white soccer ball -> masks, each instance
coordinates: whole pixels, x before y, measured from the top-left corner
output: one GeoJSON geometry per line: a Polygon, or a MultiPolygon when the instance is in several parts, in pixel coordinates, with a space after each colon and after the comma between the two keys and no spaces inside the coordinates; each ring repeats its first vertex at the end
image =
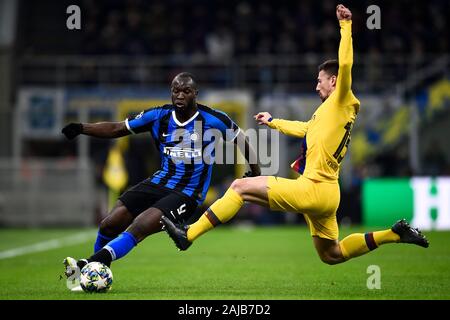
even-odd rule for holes
{"type": "Polygon", "coordinates": [[[80,284],[82,289],[86,292],[92,293],[93,292],[106,292],[111,288],[113,280],[113,276],[112,272],[109,267],[102,263],[98,262],[92,262],[87,264],[82,268],[80,278],[80,284]]]}

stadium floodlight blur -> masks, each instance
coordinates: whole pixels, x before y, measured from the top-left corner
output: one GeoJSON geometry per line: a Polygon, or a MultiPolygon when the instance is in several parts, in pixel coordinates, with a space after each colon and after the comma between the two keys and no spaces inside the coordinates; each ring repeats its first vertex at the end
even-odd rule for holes
{"type": "MultiPolygon", "coordinates": [[[[3,172],[24,171],[22,164],[30,157],[54,161],[61,158],[74,166],[73,178],[102,189],[102,171],[110,145],[101,141],[82,139],[76,145],[63,142],[57,130],[62,120],[69,121],[118,120],[119,106],[139,101],[139,110],[143,103],[158,100],[168,92],[167,83],[179,71],[193,72],[202,86],[216,92],[231,90],[241,97],[237,104],[246,106],[237,110],[238,114],[252,114],[264,109],[283,117],[308,118],[319,102],[315,95],[311,95],[318,64],[327,59],[336,58],[339,35],[331,22],[330,13],[335,5],[334,1],[236,1],[177,0],[137,1],[82,1],[80,5],[82,16],[81,30],[67,30],[65,8],[72,3],[66,0],[57,2],[44,0],[13,5],[14,1],[3,1],[0,16],[2,23],[9,21],[11,28],[0,28],[13,39],[0,49],[0,94],[0,122],[1,156],[9,159],[3,161],[3,172]],[[32,123],[44,125],[44,131],[36,131],[32,123]]],[[[359,1],[351,6],[360,18],[353,22],[355,49],[353,72],[354,91],[361,97],[362,110],[352,136],[352,151],[342,171],[342,210],[352,222],[361,222],[361,205],[346,201],[360,191],[365,178],[390,176],[408,178],[415,175],[450,175],[450,150],[444,146],[449,121],[448,100],[449,74],[448,24],[445,14],[448,3],[444,0],[432,0],[411,6],[408,1],[377,1],[381,10],[381,29],[368,30],[365,19],[370,1],[359,1]],[[425,122],[429,129],[421,130],[425,122]]],[[[155,167],[142,159],[149,158],[152,149],[140,139],[130,140],[130,148],[138,148],[141,161],[125,156],[131,184],[155,167]],[[145,167],[136,163],[148,163],[145,167]]],[[[280,154],[280,168],[297,156],[298,142],[288,138],[280,137],[281,150],[290,150],[285,154],[280,154]]],[[[258,222],[275,222],[255,212],[258,222]]],[[[240,215],[245,219],[253,217],[252,207],[247,214],[240,215]]],[[[0,198],[5,199],[7,195],[0,190],[0,198]]],[[[281,171],[280,175],[288,176],[288,171],[281,171]]],[[[0,199],[0,208],[6,201],[0,199]]]]}

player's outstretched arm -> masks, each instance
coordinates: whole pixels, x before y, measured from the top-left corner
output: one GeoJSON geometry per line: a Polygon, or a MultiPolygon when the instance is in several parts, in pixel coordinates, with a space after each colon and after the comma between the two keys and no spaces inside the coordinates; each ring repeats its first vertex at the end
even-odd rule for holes
{"type": "Polygon", "coordinates": [[[270,113],[266,112],[261,112],[254,116],[254,118],[259,125],[266,125],[271,128],[279,131],[284,134],[291,136],[302,138],[305,136],[307,131],[309,122],[295,121],[279,119],[273,119],[270,113]]]}
{"type": "Polygon", "coordinates": [[[341,40],[340,41],[338,54],[339,70],[336,86],[337,95],[339,100],[343,98],[350,92],[352,79],[351,76],[351,72],[353,61],[353,56],[352,35],[351,31],[352,21],[352,14],[350,10],[341,4],[336,7],[336,15],[340,25],[341,40]]]}
{"type": "Polygon", "coordinates": [[[240,151],[244,156],[246,160],[249,165],[251,171],[245,173],[245,177],[258,176],[262,175],[261,174],[261,170],[259,166],[257,156],[254,150],[250,144],[249,144],[247,136],[246,136],[240,131],[237,136],[234,140],[234,143],[238,145],[240,151]]]}
{"type": "Polygon", "coordinates": [[[125,136],[130,134],[130,132],[126,126],[125,121],[120,122],[110,122],[88,123],[71,123],[67,125],[62,129],[62,133],[67,137],[70,141],[79,135],[82,134],[99,138],[116,138],[125,136]]]}

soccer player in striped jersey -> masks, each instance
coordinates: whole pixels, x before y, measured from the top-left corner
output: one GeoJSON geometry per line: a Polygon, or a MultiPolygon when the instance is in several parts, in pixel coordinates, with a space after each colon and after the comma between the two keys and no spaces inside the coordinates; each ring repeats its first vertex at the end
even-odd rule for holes
{"type": "MultiPolygon", "coordinates": [[[[173,80],[171,86],[172,103],[143,111],[133,119],[120,122],[82,123],[72,123],[63,128],[62,133],[70,140],[81,134],[102,138],[116,138],[149,131],[158,148],[161,158],[161,168],[152,176],[131,188],[121,195],[115,206],[107,217],[101,222],[94,248],[94,253],[90,258],[77,260],[69,257],[63,260],[68,278],[78,268],[83,267],[86,263],[96,261],[101,262],[109,266],[111,262],[124,256],[146,237],[162,230],[160,220],[163,215],[178,223],[184,222],[195,213],[196,208],[204,201],[210,182],[215,156],[215,146],[219,139],[234,143],[241,141],[238,145],[247,160],[256,159],[256,155],[238,126],[227,114],[197,103],[196,100],[198,93],[197,85],[192,75],[188,73],[180,73],[173,80]]],[[[261,173],[258,163],[249,163],[251,171],[245,174],[249,176],[257,176],[261,173]]]]}
{"type": "Polygon", "coordinates": [[[238,211],[245,201],[256,203],[277,211],[292,212],[303,214],[308,224],[315,247],[321,260],[328,264],[341,263],[375,249],[382,244],[399,242],[415,244],[427,248],[429,243],[419,230],[411,228],[405,220],[400,220],[389,229],[380,231],[352,234],[340,241],[336,213],[340,199],[340,193],[338,181],[340,164],[346,153],[350,139],[350,133],[360,108],[360,103],[351,90],[351,70],[353,62],[353,54],[351,30],[351,10],[339,4],[335,10],[340,26],[341,37],[338,55],[338,61],[334,60],[327,61],[320,66],[316,90],[322,102],[308,122],[275,119],[267,112],[258,113],[255,117],[259,124],[266,125],[287,135],[303,138],[300,157],[291,167],[302,175],[297,179],[288,179],[270,176],[262,176],[235,180],[224,196],[211,205],[198,221],[189,226],[178,226],[163,217],[161,221],[179,249],[186,250],[198,237],[214,227],[231,219],[238,211]]]}

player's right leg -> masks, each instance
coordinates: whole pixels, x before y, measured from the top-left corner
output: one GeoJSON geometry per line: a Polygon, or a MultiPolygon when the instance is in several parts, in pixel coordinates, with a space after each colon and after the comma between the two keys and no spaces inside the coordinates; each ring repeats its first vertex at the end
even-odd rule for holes
{"type": "Polygon", "coordinates": [[[308,223],[316,250],[319,256],[323,262],[331,265],[341,263],[353,258],[366,254],[376,249],[381,245],[392,243],[409,243],[424,247],[428,247],[429,243],[419,230],[413,228],[403,219],[394,224],[390,229],[364,233],[354,233],[349,235],[339,242],[338,237],[338,228],[335,213],[327,217],[316,217],[313,215],[306,215],[305,218],[308,223]]]}
{"type": "Polygon", "coordinates": [[[355,233],[348,236],[339,242],[342,253],[346,260],[360,256],[376,249],[381,245],[389,243],[405,243],[414,244],[426,248],[430,245],[425,236],[417,229],[413,228],[407,223],[405,219],[402,219],[397,222],[389,229],[378,231],[362,233],[355,233]]]}
{"type": "MultiPolygon", "coordinates": [[[[319,256],[324,263],[331,264],[335,264],[344,262],[352,258],[363,255],[377,248],[381,245],[389,243],[412,243],[424,247],[428,247],[428,242],[418,229],[413,229],[405,220],[401,220],[389,229],[364,233],[354,233],[347,236],[343,240],[339,241],[339,231],[336,216],[336,212],[340,196],[339,189],[337,184],[331,184],[315,183],[310,186],[311,196],[308,202],[319,204],[321,206],[312,206],[313,210],[308,210],[311,212],[305,212],[305,220],[307,221],[313,240],[314,244],[319,256]],[[330,206],[324,205],[328,202],[333,205],[330,206]],[[322,207],[322,213],[318,209],[322,207]]],[[[305,197],[308,198],[308,191],[304,190],[305,197]]]]}
{"type": "MultiPolygon", "coordinates": [[[[160,220],[163,215],[171,217],[175,221],[183,221],[195,212],[198,204],[196,199],[175,191],[156,189],[143,195],[145,199],[151,194],[153,198],[158,199],[149,208],[138,214],[129,227],[116,238],[108,243],[100,250],[89,258],[87,262],[97,261],[109,266],[113,260],[117,260],[125,256],[139,243],[149,236],[162,230],[162,226],[160,220]]],[[[131,203],[126,206],[132,207],[131,203]]]]}
{"type": "Polygon", "coordinates": [[[87,262],[100,262],[110,267],[112,261],[117,260],[125,256],[140,242],[145,238],[150,235],[161,231],[161,225],[159,222],[163,213],[159,208],[150,207],[138,215],[127,229],[114,239],[110,241],[103,247],[93,255],[87,259],[87,262]]]}
{"type": "Polygon", "coordinates": [[[64,264],[66,268],[65,274],[70,282],[71,287],[76,287],[71,291],[78,291],[76,284],[79,280],[74,277],[73,274],[77,274],[79,279],[80,270],[89,262],[100,262],[110,267],[112,261],[122,258],[126,255],[141,241],[146,237],[151,234],[161,231],[161,227],[160,220],[163,213],[160,209],[151,207],[138,215],[127,229],[96,252],[93,255],[86,259],[75,260],[74,258],[68,257],[64,259],[64,264]]]}
{"type": "MultiPolygon", "coordinates": [[[[119,199],[115,206],[104,220],[100,224],[96,240],[94,246],[94,253],[100,250],[109,242],[115,238],[131,224],[134,218],[133,216],[119,199]]],[[[88,259],[81,259],[77,260],[71,257],[66,257],[63,261],[65,271],[64,272],[65,276],[71,281],[71,286],[76,288],[77,284],[81,268],[88,263],[88,259]]]]}
{"type": "Polygon", "coordinates": [[[124,205],[121,200],[118,200],[115,206],[108,215],[108,216],[101,221],[98,232],[96,241],[94,245],[94,253],[98,251],[106,245],[110,241],[117,237],[121,233],[134,221],[134,217],[128,210],[124,205]]]}
{"type": "MultiPolygon", "coordinates": [[[[94,254],[100,251],[108,243],[113,240],[127,228],[138,214],[152,205],[160,196],[158,192],[143,182],[141,182],[128,190],[120,196],[115,206],[107,217],[101,222],[94,248],[94,254]]],[[[81,259],[77,260],[71,257],[66,257],[63,261],[64,269],[64,273],[68,279],[74,278],[74,274],[79,275],[82,267],[88,263],[88,259],[81,259]]]]}

